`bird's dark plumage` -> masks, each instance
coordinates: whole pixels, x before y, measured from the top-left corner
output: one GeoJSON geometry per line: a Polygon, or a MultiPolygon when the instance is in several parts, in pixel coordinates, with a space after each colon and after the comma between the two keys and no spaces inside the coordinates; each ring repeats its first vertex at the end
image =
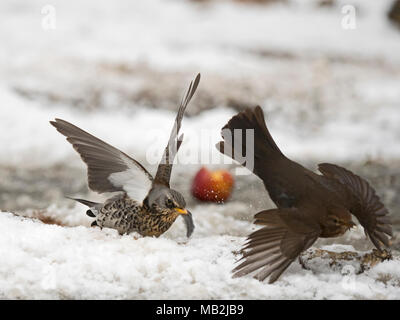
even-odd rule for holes
{"type": "Polygon", "coordinates": [[[324,176],[328,178],[326,182],[327,184],[331,183],[332,179],[339,182],[344,189],[343,193],[347,194],[347,206],[349,210],[358,220],[363,227],[366,233],[376,247],[380,250],[382,250],[382,244],[387,247],[389,246],[389,239],[386,235],[393,236],[390,218],[387,216],[389,212],[385,207],[376,194],[374,189],[362,178],[345,169],[333,164],[323,163],[318,166],[319,170],[324,176]]]}
{"type": "Polygon", "coordinates": [[[96,221],[91,225],[95,226],[115,228],[121,233],[136,231],[145,236],[159,236],[167,230],[179,215],[183,215],[188,237],[194,231],[194,225],[191,213],[185,209],[186,204],[182,195],[178,192],[170,188],[170,179],[174,158],[182,142],[183,135],[178,138],[182,120],[185,110],[196,90],[200,80],[200,73],[193,81],[179,107],[172,131],[162,159],[159,165],[155,179],[140,163],[123,152],[83,130],[65,120],[59,119],[50,122],[60,133],[67,137],[67,141],[71,143],[88,167],[88,180],[89,188],[100,193],[109,192],[121,192],[116,196],[112,197],[103,204],[98,204],[90,201],[79,199],[73,199],[91,208],[86,213],[92,217],[96,217],[96,221]]]}
{"type": "Polygon", "coordinates": [[[324,163],[319,165],[320,176],[286,157],[277,146],[267,128],[262,109],[258,106],[253,109],[248,109],[235,115],[222,129],[230,131],[232,137],[228,142],[223,135],[224,141],[218,142],[217,147],[220,151],[235,159],[234,148],[246,149],[245,129],[254,129],[254,148],[248,148],[254,157],[254,167],[253,171],[263,182],[271,198],[276,205],[277,209],[262,211],[255,215],[255,223],[264,227],[249,235],[247,242],[242,250],[244,261],[235,268],[235,276],[242,276],[257,271],[254,277],[262,281],[268,277],[270,283],[276,281],[282,273],[302,252],[308,248],[320,237],[335,237],[343,234],[354,225],[351,219],[351,213],[356,217],[375,246],[380,250],[389,246],[389,238],[392,234],[391,222],[387,210],[380,201],[373,188],[362,178],[345,169],[333,164],[324,163]],[[233,130],[242,130],[242,139],[235,145],[233,130]],[[233,152],[226,152],[227,148],[233,152]],[[229,142],[229,148],[225,147],[229,142]]]}

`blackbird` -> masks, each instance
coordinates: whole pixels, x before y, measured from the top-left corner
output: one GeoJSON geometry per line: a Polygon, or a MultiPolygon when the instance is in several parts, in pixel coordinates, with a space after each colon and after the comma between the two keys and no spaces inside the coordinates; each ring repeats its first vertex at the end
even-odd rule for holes
{"type": "Polygon", "coordinates": [[[186,204],[183,196],[177,191],[170,188],[170,178],[174,159],[183,141],[183,134],[178,138],[181,122],[186,108],[196,90],[200,80],[200,74],[198,74],[194,81],[190,83],[189,89],[181,102],[168,143],[154,178],[140,163],[123,152],[66,121],[59,119],[50,122],[60,133],[67,137],[67,141],[71,143],[88,167],[88,184],[90,189],[99,193],[110,192],[120,192],[103,203],[97,203],[81,199],[73,199],[91,208],[86,213],[95,219],[91,226],[107,227],[117,229],[120,234],[129,233],[135,231],[144,236],[159,236],[169,229],[179,215],[183,216],[187,230],[187,238],[191,235],[194,229],[194,225],[191,213],[185,209],[186,204]]]}
{"type": "Polygon", "coordinates": [[[248,108],[234,116],[223,128],[223,140],[216,145],[218,150],[234,159],[242,157],[241,150],[246,150],[246,129],[254,130],[254,147],[251,155],[254,160],[254,174],[260,178],[277,208],[260,212],[255,215],[255,223],[264,227],[250,234],[241,252],[243,256],[240,263],[233,271],[235,276],[241,276],[255,272],[254,277],[261,281],[269,277],[269,283],[273,283],[300,254],[307,249],[319,238],[336,237],[342,235],[353,226],[352,215],[354,215],[363,227],[366,234],[378,250],[382,251],[384,247],[389,247],[388,235],[392,237],[392,229],[388,211],[382,203],[372,187],[362,178],[346,169],[334,164],[325,163],[319,164],[318,168],[322,175],[313,172],[286,157],[277,146],[266,126],[262,109],[258,106],[253,109],[248,108]],[[239,134],[234,136],[235,129],[239,134]]]}

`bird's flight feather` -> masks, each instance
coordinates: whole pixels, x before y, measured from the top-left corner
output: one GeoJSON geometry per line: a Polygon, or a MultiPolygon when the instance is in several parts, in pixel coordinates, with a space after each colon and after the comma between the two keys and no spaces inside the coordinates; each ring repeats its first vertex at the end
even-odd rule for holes
{"type": "Polygon", "coordinates": [[[256,220],[255,224],[264,225],[264,227],[254,232],[248,236],[247,242],[242,250],[244,261],[233,270],[235,272],[234,276],[239,277],[257,271],[254,277],[261,281],[269,277],[269,283],[273,283],[300,254],[303,251],[309,248],[317,239],[320,234],[320,227],[311,223],[306,223],[307,215],[301,210],[293,208],[289,209],[274,209],[262,211],[255,215],[256,220]]]}
{"type": "Polygon", "coordinates": [[[200,79],[200,74],[198,74],[195,79],[195,80],[191,82],[188,90],[181,102],[168,143],[163,154],[161,161],[158,167],[157,172],[155,176],[154,183],[164,185],[169,187],[170,180],[173,163],[175,157],[178,151],[183,139],[183,134],[177,139],[181,125],[182,119],[186,108],[194,94],[198,86],[200,79]]]}
{"type": "Polygon", "coordinates": [[[364,228],[365,232],[376,247],[380,250],[382,250],[382,244],[385,246],[389,246],[389,241],[388,236],[393,236],[392,232],[391,221],[388,215],[388,211],[380,200],[375,191],[364,179],[346,169],[336,165],[327,163],[323,163],[318,166],[320,172],[325,176],[336,180],[342,184],[345,188],[344,190],[350,195],[348,198],[348,208],[352,214],[356,217],[364,228]]]}
{"type": "Polygon", "coordinates": [[[123,152],[83,130],[64,120],[56,119],[50,122],[60,133],[67,137],[67,141],[71,143],[88,167],[88,183],[91,190],[101,193],[122,191],[127,192],[132,199],[136,199],[140,201],[144,199],[151,187],[153,179],[152,175],[137,161],[123,152]]]}

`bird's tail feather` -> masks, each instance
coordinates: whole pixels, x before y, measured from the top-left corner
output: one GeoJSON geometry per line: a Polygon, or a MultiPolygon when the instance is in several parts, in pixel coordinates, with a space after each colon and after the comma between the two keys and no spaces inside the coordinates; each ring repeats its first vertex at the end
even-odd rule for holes
{"type": "Polygon", "coordinates": [[[82,199],[67,197],[69,199],[74,200],[89,207],[90,209],[86,211],[86,214],[91,217],[96,217],[96,216],[98,212],[98,207],[101,205],[98,203],[82,199]]]}
{"type": "Polygon", "coordinates": [[[257,174],[257,168],[268,158],[273,159],[285,157],[276,144],[271,135],[266,125],[262,109],[258,106],[253,109],[248,108],[231,118],[227,124],[221,130],[229,130],[231,138],[231,141],[227,141],[224,137],[224,141],[219,142],[216,146],[220,152],[229,156],[236,161],[234,152],[235,140],[234,141],[235,135],[234,130],[241,129],[242,139],[242,154],[246,150],[251,150],[251,148],[246,148],[246,129],[254,130],[254,147],[252,151],[254,152],[254,173],[257,174]],[[231,152],[227,153],[225,148],[226,144],[230,144],[231,152]]]}

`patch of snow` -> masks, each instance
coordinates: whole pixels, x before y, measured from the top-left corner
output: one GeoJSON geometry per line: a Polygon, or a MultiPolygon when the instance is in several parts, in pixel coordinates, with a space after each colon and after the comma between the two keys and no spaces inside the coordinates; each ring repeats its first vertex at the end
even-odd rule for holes
{"type": "MultiPolygon", "coordinates": [[[[217,224],[224,223],[222,216],[217,220],[211,218],[208,225],[201,223],[206,217],[199,219],[197,229],[210,228],[207,233],[195,231],[192,238],[187,240],[182,236],[185,232],[165,234],[159,238],[150,237],[134,239],[134,235],[119,236],[115,230],[74,226],[66,227],[44,224],[37,220],[15,216],[10,213],[2,212],[0,216],[0,242],[4,244],[0,248],[1,261],[0,268],[0,298],[46,299],[62,298],[85,299],[272,299],[348,299],[353,298],[378,299],[399,299],[400,263],[398,259],[382,263],[363,274],[346,276],[339,273],[326,272],[316,273],[301,268],[296,260],[275,284],[262,283],[249,277],[232,279],[231,272],[237,258],[234,253],[243,243],[245,237],[220,234],[217,224]]],[[[196,210],[196,216],[208,214],[196,210]]],[[[236,222],[243,226],[244,222],[236,222]]]]}
{"type": "Polygon", "coordinates": [[[325,250],[340,253],[338,252],[351,251],[355,251],[354,247],[351,245],[335,244],[331,244],[333,245],[326,245],[321,247],[321,249],[325,250]]]}
{"type": "MultiPolygon", "coordinates": [[[[122,150],[143,163],[147,167],[158,163],[167,141],[175,115],[173,112],[146,109],[138,107],[137,111],[132,117],[122,113],[113,113],[105,111],[94,113],[90,115],[59,106],[50,109],[40,105],[36,102],[22,99],[1,85],[3,106],[0,110],[0,118],[4,134],[0,135],[0,143],[2,150],[0,161],[3,165],[42,166],[67,161],[75,165],[82,165],[80,158],[73,149],[65,140],[48,122],[56,117],[67,120],[122,150]],[[152,128],[148,129],[151,122],[152,128]]],[[[400,149],[393,147],[388,149],[388,145],[395,146],[400,135],[398,124],[399,116],[394,107],[379,110],[376,115],[365,116],[362,121],[354,122],[351,117],[340,115],[330,120],[315,135],[309,130],[307,134],[295,129],[298,123],[290,123],[290,127],[284,121],[284,114],[266,118],[272,134],[284,152],[290,157],[301,159],[312,158],[331,161],[366,158],[368,156],[395,158],[400,156],[400,149]],[[375,135],[365,136],[366,132],[372,131],[375,135]]],[[[227,159],[220,154],[214,146],[220,139],[220,129],[235,113],[234,109],[218,108],[201,113],[198,117],[184,118],[182,129],[186,136],[177,159],[181,164],[200,164],[200,157],[205,154],[212,164],[223,164],[227,159]]],[[[268,114],[268,108],[264,108],[268,114]]]]}

